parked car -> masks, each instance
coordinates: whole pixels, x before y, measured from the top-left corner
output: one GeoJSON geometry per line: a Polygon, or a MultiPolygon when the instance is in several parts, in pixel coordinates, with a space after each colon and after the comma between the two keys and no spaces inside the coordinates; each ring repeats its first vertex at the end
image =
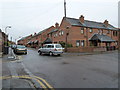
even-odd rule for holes
{"type": "Polygon", "coordinates": [[[17,45],[13,44],[11,46],[12,49],[15,49],[17,45]]]}
{"type": "Polygon", "coordinates": [[[63,53],[63,49],[61,45],[59,44],[45,44],[44,46],[39,49],[38,48],[38,52],[40,55],[44,53],[45,54],[49,54],[50,56],[55,55],[61,55],[63,53]]]}
{"type": "Polygon", "coordinates": [[[14,49],[14,53],[19,54],[17,53],[22,54],[27,54],[27,48],[25,46],[21,45],[16,45],[16,47],[14,49]]]}

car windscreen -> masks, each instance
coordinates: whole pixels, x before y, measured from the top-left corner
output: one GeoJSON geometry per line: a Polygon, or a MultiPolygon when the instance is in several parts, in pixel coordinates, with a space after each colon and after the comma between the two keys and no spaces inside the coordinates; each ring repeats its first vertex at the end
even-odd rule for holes
{"type": "Polygon", "coordinates": [[[57,49],[58,48],[62,48],[62,46],[60,45],[55,45],[57,49]]]}
{"type": "Polygon", "coordinates": [[[24,46],[17,46],[17,48],[27,48],[24,46]]]}

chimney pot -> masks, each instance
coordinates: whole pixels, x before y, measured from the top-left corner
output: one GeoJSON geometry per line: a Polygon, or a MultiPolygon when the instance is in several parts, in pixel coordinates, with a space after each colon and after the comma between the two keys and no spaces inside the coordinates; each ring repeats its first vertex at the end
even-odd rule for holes
{"type": "Polygon", "coordinates": [[[108,20],[105,20],[104,23],[106,26],[107,27],[109,23],[108,20]]]}
{"type": "Polygon", "coordinates": [[[55,25],[56,29],[60,28],[59,27],[59,24],[57,22],[55,25]]]}
{"type": "Polygon", "coordinates": [[[83,23],[84,23],[84,16],[82,14],[79,18],[80,22],[83,23]]]}

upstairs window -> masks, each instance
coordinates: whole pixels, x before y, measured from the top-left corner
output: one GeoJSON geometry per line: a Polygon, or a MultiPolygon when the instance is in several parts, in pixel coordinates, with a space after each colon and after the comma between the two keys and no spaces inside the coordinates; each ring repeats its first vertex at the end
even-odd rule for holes
{"type": "Polygon", "coordinates": [[[88,31],[91,33],[94,31],[91,29],[88,31]]]}
{"type": "Polygon", "coordinates": [[[64,33],[64,31],[61,31],[61,35],[65,34],[64,33]]]}
{"type": "Polygon", "coordinates": [[[81,27],[81,34],[84,34],[84,27],[81,27]]]}
{"type": "Polygon", "coordinates": [[[59,31],[59,35],[61,36],[61,31],[59,31]]]}

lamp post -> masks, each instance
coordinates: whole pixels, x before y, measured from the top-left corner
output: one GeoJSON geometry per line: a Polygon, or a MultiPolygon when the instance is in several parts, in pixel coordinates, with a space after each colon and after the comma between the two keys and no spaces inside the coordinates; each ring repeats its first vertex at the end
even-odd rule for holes
{"type": "Polygon", "coordinates": [[[7,32],[7,28],[11,28],[11,26],[6,26],[5,29],[5,35],[6,33],[5,37],[7,40],[6,41],[8,47],[8,37],[7,32]]]}
{"type": "Polygon", "coordinates": [[[4,46],[3,52],[4,50],[4,54],[8,54],[9,52],[8,41],[7,28],[11,28],[11,26],[6,26],[5,28],[4,41],[4,45],[3,48],[4,46]]]}

